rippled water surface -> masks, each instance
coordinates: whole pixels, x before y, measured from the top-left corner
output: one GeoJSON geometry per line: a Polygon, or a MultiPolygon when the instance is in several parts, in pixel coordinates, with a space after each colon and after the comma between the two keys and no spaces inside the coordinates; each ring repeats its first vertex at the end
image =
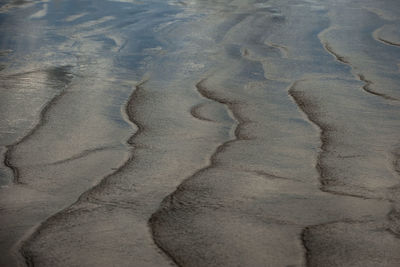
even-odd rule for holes
{"type": "Polygon", "coordinates": [[[187,0],[180,1],[90,0],[0,1],[0,266],[340,266],[400,266],[400,118],[400,3],[396,0],[295,0],[187,0]]]}

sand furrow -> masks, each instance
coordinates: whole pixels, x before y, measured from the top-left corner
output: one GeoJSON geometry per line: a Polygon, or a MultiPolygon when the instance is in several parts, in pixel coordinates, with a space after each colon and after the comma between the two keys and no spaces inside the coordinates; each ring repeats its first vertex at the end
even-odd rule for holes
{"type": "MultiPolygon", "coordinates": [[[[94,190],[102,185],[107,178],[112,176],[116,174],[122,170],[132,159],[130,156],[122,165],[117,168],[113,172],[106,176],[96,185],[88,189],[80,195],[77,201],[66,208],[48,217],[45,221],[41,222],[38,226],[35,226],[33,231],[29,235],[19,242],[17,246],[26,263],[28,267],[32,267],[35,266],[34,257],[27,248],[30,244],[31,241],[39,236],[42,229],[46,227],[50,222],[55,221],[62,216],[67,211],[73,206],[82,201],[86,200],[86,196],[90,194],[94,190]]],[[[137,91],[141,89],[143,85],[147,80],[143,80],[136,85],[135,89],[129,98],[125,107],[126,114],[127,114],[129,119],[133,124],[137,126],[137,130],[127,143],[131,144],[135,136],[140,133],[143,129],[133,116],[129,111],[129,106],[133,104],[135,100],[135,96],[137,93],[137,91]]],[[[88,151],[84,151],[79,155],[69,159],[51,163],[49,164],[54,165],[61,164],[72,160],[79,159],[88,155],[94,152],[104,150],[104,148],[99,148],[99,149],[88,151]]]]}
{"type": "Polygon", "coordinates": [[[162,215],[164,209],[168,209],[174,197],[174,194],[179,191],[181,186],[188,180],[210,169],[214,168],[217,164],[215,158],[219,153],[223,151],[226,146],[238,140],[244,140],[238,133],[238,128],[240,128],[241,124],[245,123],[245,120],[241,119],[239,115],[235,112],[234,103],[224,99],[214,96],[211,91],[209,91],[205,85],[207,77],[196,84],[196,87],[199,93],[205,98],[212,101],[225,105],[230,111],[232,115],[232,119],[236,122],[232,127],[235,126],[234,134],[233,138],[224,142],[218,146],[210,157],[210,164],[197,171],[193,174],[182,181],[180,186],[173,192],[166,197],[161,203],[159,208],[150,218],[148,223],[150,228],[152,232],[152,236],[156,245],[180,267],[179,260],[174,257],[174,255],[168,252],[168,249],[163,246],[158,237],[160,233],[155,229],[161,229],[153,227],[158,221],[163,220],[162,215]]]}
{"type": "Polygon", "coordinates": [[[196,118],[200,120],[212,122],[214,121],[210,119],[205,117],[200,114],[199,109],[200,109],[205,105],[203,104],[200,104],[193,106],[190,111],[191,115],[196,118]]]}
{"type": "Polygon", "coordinates": [[[72,78],[67,76],[72,74],[70,70],[71,70],[71,66],[63,66],[65,67],[60,67],[49,70],[49,71],[57,73],[66,77],[64,88],[60,89],[58,94],[57,94],[48,102],[44,106],[41,110],[38,116],[38,120],[34,127],[30,129],[28,133],[23,137],[12,144],[6,146],[6,151],[4,157],[4,165],[8,167],[12,170],[14,178],[13,181],[16,184],[20,184],[21,182],[19,178],[19,172],[18,167],[13,162],[12,155],[14,150],[16,146],[30,138],[36,131],[46,123],[46,117],[51,109],[57,102],[61,98],[66,94],[68,89],[68,85],[71,81],[72,78]]]}
{"type": "MultiPolygon", "coordinates": [[[[358,74],[353,74],[361,81],[365,83],[362,87],[363,90],[368,93],[377,96],[385,98],[383,99],[398,101],[398,99],[382,93],[377,92],[371,89],[370,87],[373,83],[373,82],[365,78],[364,74],[360,74],[356,73],[358,74]]],[[[322,42],[324,47],[328,52],[334,56],[336,60],[351,67],[352,71],[353,72],[354,72],[354,68],[350,62],[345,57],[340,55],[336,52],[333,49],[327,42],[322,42]]]]}

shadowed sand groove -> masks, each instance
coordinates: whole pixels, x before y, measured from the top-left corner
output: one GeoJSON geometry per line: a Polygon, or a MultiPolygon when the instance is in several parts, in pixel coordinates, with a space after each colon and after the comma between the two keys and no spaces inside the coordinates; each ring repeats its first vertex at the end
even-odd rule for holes
{"type": "Polygon", "coordinates": [[[336,58],[336,60],[340,62],[345,64],[350,65],[350,63],[345,57],[341,56],[334,51],[330,45],[326,42],[322,42],[323,45],[326,50],[336,58]]]}
{"type": "MultiPolygon", "coordinates": [[[[229,110],[232,115],[232,118],[236,121],[234,129],[234,138],[223,143],[217,147],[215,151],[210,157],[210,161],[209,165],[195,172],[194,174],[182,181],[184,185],[185,181],[197,176],[202,173],[217,166],[217,163],[215,159],[218,154],[224,150],[226,146],[230,144],[239,140],[248,140],[248,138],[240,135],[239,132],[240,128],[243,124],[249,122],[242,119],[239,114],[235,111],[235,103],[229,101],[225,99],[216,96],[204,85],[208,78],[205,78],[196,84],[196,87],[199,93],[205,98],[216,102],[225,105],[229,110]]],[[[162,211],[165,207],[168,202],[167,207],[173,202],[174,194],[180,190],[179,186],[175,191],[166,197],[162,202],[158,211],[153,214],[149,220],[149,226],[152,231],[152,234],[154,241],[161,250],[168,255],[179,267],[180,265],[179,260],[175,258],[173,254],[169,253],[168,250],[164,249],[162,243],[159,242],[157,229],[156,231],[154,225],[158,223],[158,221],[162,220],[162,211]]],[[[193,112],[198,105],[191,109],[191,114],[196,118],[203,120],[209,121],[211,120],[205,119],[193,112]]],[[[269,175],[264,173],[256,173],[259,175],[269,175]]],[[[273,176],[273,177],[281,179],[282,177],[273,176]]]]}
{"type": "Polygon", "coordinates": [[[288,92],[293,99],[297,105],[304,113],[306,115],[310,122],[314,123],[320,130],[320,139],[321,143],[320,147],[321,151],[317,157],[316,168],[319,173],[320,182],[322,186],[330,183],[324,179],[324,169],[321,165],[320,160],[320,155],[326,151],[326,147],[328,144],[328,140],[326,135],[326,131],[329,126],[320,124],[308,109],[312,109],[313,103],[308,101],[303,97],[301,92],[295,92],[296,86],[300,81],[296,81],[289,87],[288,92]]]}
{"type": "MultiPolygon", "coordinates": [[[[382,33],[385,29],[386,28],[384,27],[388,25],[384,25],[380,28],[379,28],[372,33],[373,38],[380,42],[384,43],[386,45],[398,47],[400,47],[400,43],[393,41],[388,40],[381,36],[381,31],[382,33]]],[[[389,25],[392,26],[394,25],[389,25]]]]}
{"type": "MultiPolygon", "coordinates": [[[[236,121],[235,126],[234,134],[234,138],[223,143],[217,147],[215,151],[210,157],[210,161],[209,165],[195,172],[194,174],[182,181],[182,185],[186,181],[210,169],[214,168],[217,164],[215,158],[218,154],[224,150],[227,145],[238,140],[247,140],[239,134],[239,129],[243,123],[247,122],[241,118],[235,111],[234,103],[224,99],[214,96],[212,92],[208,90],[204,83],[207,81],[207,77],[196,84],[196,87],[199,93],[205,98],[219,103],[224,105],[228,108],[231,113],[234,120],[236,121]]],[[[162,243],[160,243],[157,237],[157,232],[154,227],[154,225],[157,221],[162,220],[161,210],[165,208],[165,203],[169,203],[173,202],[173,197],[176,192],[180,190],[179,186],[175,191],[166,197],[161,203],[159,210],[153,214],[149,220],[149,226],[151,230],[154,241],[161,250],[168,255],[179,267],[179,260],[173,257],[175,256],[168,252],[168,250],[164,249],[162,243]]],[[[199,118],[198,116],[194,116],[195,118],[199,118]]],[[[190,113],[193,115],[193,112],[190,113]]]]}
{"type": "MultiPolygon", "coordinates": [[[[376,199],[385,200],[380,198],[371,198],[361,195],[337,191],[329,189],[329,187],[334,181],[330,179],[327,174],[329,170],[321,161],[322,155],[327,153],[327,148],[330,144],[329,143],[329,136],[328,132],[333,129],[329,124],[325,124],[318,119],[318,115],[313,111],[316,107],[316,103],[313,103],[312,100],[305,98],[302,92],[296,90],[296,86],[300,81],[296,81],[290,86],[288,91],[290,95],[301,110],[302,110],[309,120],[311,122],[317,126],[320,130],[320,139],[321,143],[320,148],[321,151],[318,154],[316,164],[316,168],[319,174],[319,180],[321,184],[320,190],[331,194],[361,198],[362,199],[376,199]]],[[[346,158],[351,158],[354,156],[343,157],[346,158]]]]}
{"type": "MultiPolygon", "coordinates": [[[[136,128],[135,133],[128,139],[127,143],[133,148],[135,148],[135,137],[139,135],[145,131],[145,126],[141,122],[136,119],[135,114],[131,111],[130,107],[134,105],[137,100],[138,96],[144,88],[145,83],[148,81],[148,78],[145,78],[136,85],[135,86],[135,90],[133,91],[126,104],[124,110],[127,116],[130,121],[136,128]]],[[[108,204],[107,202],[98,201],[98,200],[91,198],[90,194],[94,191],[99,188],[106,187],[108,182],[107,180],[111,178],[115,175],[124,170],[128,164],[134,160],[133,155],[130,155],[126,161],[112,172],[101,180],[98,184],[89,189],[80,195],[76,203],[72,204],[71,206],[66,209],[67,210],[80,202],[87,201],[95,203],[108,204]]],[[[64,211],[59,211],[61,217],[64,211]]]]}
{"type": "Polygon", "coordinates": [[[302,244],[304,248],[304,255],[305,253],[304,260],[304,265],[307,267],[311,266],[310,261],[311,255],[311,251],[308,245],[307,244],[306,234],[309,229],[309,227],[305,227],[301,232],[300,238],[302,242],[302,244]]]}
{"type": "Polygon", "coordinates": [[[111,149],[115,149],[115,147],[111,146],[104,146],[106,147],[101,147],[93,149],[85,150],[80,153],[69,158],[45,164],[46,165],[55,165],[62,164],[85,157],[91,154],[92,153],[94,153],[111,149]]]}
{"type": "Polygon", "coordinates": [[[327,51],[339,61],[349,66],[353,75],[366,84],[362,88],[365,92],[393,101],[399,101],[398,90],[395,89],[398,82],[398,68],[395,63],[398,57],[398,53],[395,46],[383,42],[380,38],[390,41],[394,43],[398,43],[399,37],[397,22],[397,12],[392,12],[391,8],[397,9],[397,4],[390,2],[395,5],[390,8],[377,5],[380,8],[372,7],[362,7],[366,9],[347,9],[341,6],[330,8],[328,15],[330,17],[331,25],[318,35],[319,38],[327,51]],[[361,18],[362,20],[366,18],[364,27],[359,27],[354,25],[355,20],[352,16],[361,18]]]}
{"type": "MultiPolygon", "coordinates": [[[[240,133],[240,129],[242,125],[251,122],[249,121],[248,121],[240,117],[240,116],[237,112],[235,106],[236,103],[227,100],[222,98],[220,98],[213,94],[204,84],[207,80],[208,79],[204,79],[202,80],[196,84],[196,87],[199,93],[204,97],[210,100],[226,105],[231,113],[233,118],[237,123],[236,127],[234,129],[234,134],[235,138],[226,142],[218,147],[216,151],[222,151],[224,146],[228,143],[233,142],[237,140],[249,140],[248,136],[243,135],[240,133]]],[[[212,159],[215,157],[211,155],[211,166],[213,163],[212,159]]],[[[213,155],[217,154],[213,153],[213,155]]]]}
{"type": "MultiPolygon", "coordinates": [[[[318,105],[304,95],[304,92],[296,90],[296,86],[303,81],[298,81],[291,86],[289,92],[301,110],[305,113],[309,120],[318,126],[321,130],[321,151],[318,156],[317,161],[317,168],[320,174],[321,182],[321,190],[328,193],[341,196],[347,196],[365,199],[374,199],[386,201],[393,204],[392,209],[388,214],[388,221],[360,220],[341,220],[306,226],[302,231],[301,238],[305,250],[306,266],[325,266],[330,259],[333,263],[326,266],[344,266],[350,262],[357,262],[356,266],[370,266],[370,261],[378,261],[386,250],[390,250],[390,254],[400,247],[398,243],[398,235],[395,230],[398,224],[399,218],[393,215],[396,204],[395,200],[389,195],[383,197],[375,196],[370,197],[365,195],[365,193],[355,194],[340,191],[342,188],[335,189],[335,179],[331,180],[332,176],[329,169],[321,160],[325,154],[333,153],[326,148],[331,146],[330,141],[330,132],[335,130],[328,124],[323,123],[316,110],[321,109],[318,105]],[[371,259],[364,259],[357,253],[367,253],[371,249],[371,259]],[[384,241],[382,244],[372,236],[379,234],[384,241]],[[347,235],[354,235],[354,244],[348,239],[347,235]],[[348,252],[341,248],[349,245],[351,249],[348,252]],[[366,245],[358,245],[360,237],[366,245]],[[327,251],[333,251],[332,255],[328,255],[327,251]],[[325,241],[329,244],[327,246],[323,245],[325,241]],[[345,254],[346,255],[342,260],[341,257],[345,254]],[[328,174],[327,178],[324,173],[328,174]],[[385,248],[380,249],[381,246],[385,248]]],[[[387,257],[388,266],[397,266],[399,260],[394,257],[387,257]]],[[[396,162],[392,165],[396,166],[396,162]]]]}
{"type": "MultiPolygon", "coordinates": [[[[320,148],[321,150],[318,154],[316,161],[316,168],[319,174],[319,182],[321,183],[320,190],[327,193],[339,196],[343,196],[352,197],[363,199],[372,199],[374,198],[369,198],[362,195],[347,193],[329,189],[330,181],[326,174],[329,171],[326,166],[325,167],[321,161],[322,154],[327,153],[327,147],[329,144],[329,138],[327,132],[330,127],[326,124],[321,123],[317,118],[313,111],[315,103],[314,103],[308,99],[306,99],[300,91],[296,91],[296,86],[300,81],[295,81],[289,88],[288,93],[293,99],[297,105],[304,113],[307,117],[309,121],[316,125],[320,131],[320,137],[321,143],[320,148]]],[[[301,232],[300,236],[305,252],[305,266],[309,267],[316,266],[312,264],[312,257],[313,249],[309,245],[309,240],[308,236],[310,229],[317,227],[317,225],[314,225],[305,227],[301,232]]],[[[324,46],[328,51],[333,54],[330,50],[329,46],[324,46]]],[[[338,57],[336,58],[342,62],[345,62],[344,59],[338,57]]]]}
{"type": "Polygon", "coordinates": [[[10,163],[11,155],[11,147],[7,147],[9,148],[6,148],[6,151],[4,155],[4,165],[9,168],[10,168],[13,174],[13,183],[17,184],[21,183],[17,180],[19,180],[19,175],[18,168],[12,165],[11,161],[10,163]]]}
{"type": "MultiPolygon", "coordinates": [[[[319,87],[314,85],[312,81],[303,80],[296,83],[290,88],[289,92],[296,102],[302,111],[306,114],[309,119],[321,129],[321,139],[322,143],[320,155],[318,157],[318,163],[323,191],[335,194],[361,197],[365,199],[372,198],[385,200],[391,203],[396,207],[396,201],[397,197],[386,193],[379,193],[375,195],[367,196],[374,191],[365,189],[357,194],[342,193],[346,187],[344,182],[340,180],[340,173],[335,175],[327,160],[329,156],[333,158],[339,152],[332,151],[336,142],[335,137],[338,131],[334,121],[326,121],[327,116],[324,109],[323,102],[315,92],[319,87]],[[307,91],[308,87],[314,88],[313,94],[307,91]],[[301,88],[297,88],[301,82],[305,83],[301,88]]],[[[322,256],[318,254],[323,250],[320,247],[324,241],[320,240],[328,239],[331,242],[329,246],[335,246],[335,240],[338,242],[350,242],[341,240],[347,233],[353,231],[350,229],[355,228],[355,233],[363,233],[362,236],[370,236],[377,231],[382,233],[382,238],[387,239],[387,243],[381,245],[387,247],[381,251],[376,248],[380,246],[373,237],[369,240],[365,238],[366,242],[371,244],[374,248],[374,256],[378,259],[384,250],[399,246],[393,237],[387,235],[382,229],[388,229],[388,222],[380,222],[382,223],[363,221],[339,221],[332,223],[327,223],[309,226],[303,231],[302,238],[306,250],[309,266],[320,266],[324,264],[324,258],[329,259],[330,257],[325,254],[322,256]],[[332,230],[335,234],[321,234],[332,230]],[[338,229],[337,225],[342,225],[338,229]]],[[[351,256],[345,260],[350,261],[356,259],[358,266],[362,266],[363,259],[359,258],[355,244],[351,256]]],[[[392,161],[390,156],[389,162],[389,173],[392,169],[396,169],[396,163],[392,161]]],[[[398,264],[397,259],[389,257],[388,261],[393,261],[388,266],[395,266],[398,264]]],[[[337,157],[343,159],[358,159],[359,155],[337,157]]],[[[358,249],[360,253],[368,249],[368,245],[364,247],[360,245],[358,249]]],[[[398,184],[396,175],[393,175],[392,182],[398,184]]],[[[325,81],[325,85],[329,88],[329,82],[325,81]]],[[[338,248],[338,253],[346,253],[338,248]]],[[[399,222],[396,217],[394,225],[399,222]]],[[[336,255],[331,258],[338,257],[340,260],[340,255],[336,255]]],[[[390,133],[388,139],[392,139],[390,133]]],[[[320,82],[318,86],[323,86],[320,82]]],[[[392,188],[388,186],[387,190],[392,188]]],[[[340,92],[339,95],[344,92],[340,92]]]]}
{"type": "MultiPolygon", "coordinates": [[[[53,220],[57,220],[58,217],[63,216],[63,213],[71,207],[69,207],[63,210],[62,210],[48,218],[46,221],[42,222],[39,226],[35,227],[36,229],[29,234],[29,237],[27,237],[17,245],[20,247],[20,251],[25,260],[26,264],[29,266],[35,266],[34,261],[34,257],[30,254],[28,250],[23,248],[28,245],[31,239],[33,239],[40,234],[41,228],[45,227],[47,224],[53,220]]],[[[146,82],[148,80],[143,80],[136,85],[135,89],[129,98],[127,103],[125,106],[125,111],[129,119],[137,129],[133,136],[127,141],[128,144],[132,144],[134,137],[139,134],[143,131],[143,126],[137,121],[135,119],[133,115],[129,110],[129,106],[133,105],[136,96],[146,82]]],[[[68,159],[57,162],[50,163],[51,165],[55,165],[67,162],[73,160],[81,158],[89,154],[94,152],[101,151],[108,148],[100,148],[93,150],[89,151],[85,151],[81,154],[68,159]]],[[[121,171],[132,158],[129,158],[119,167],[112,173],[102,179],[99,184],[93,187],[99,187],[107,178],[121,171]]],[[[86,194],[87,195],[94,189],[89,189],[81,195],[77,201],[77,202],[71,205],[72,206],[86,198],[86,194]]]]}
{"type": "MultiPolygon", "coordinates": [[[[321,254],[316,257],[309,255],[307,262],[308,266],[350,266],[351,262],[355,266],[372,266],[370,262],[380,262],[387,252],[389,254],[394,254],[399,248],[398,236],[390,231],[385,224],[378,224],[378,226],[373,222],[348,222],[335,222],[308,227],[303,231],[303,238],[309,250],[316,250],[321,254]],[[366,245],[358,249],[354,244],[354,238],[358,238],[366,245]],[[359,253],[371,253],[366,257],[360,257],[359,253]],[[345,243],[347,244],[346,248],[340,247],[345,243]],[[319,249],[321,245],[325,248],[323,250],[319,249]],[[380,235],[380,241],[375,240],[380,235]],[[335,263],[329,263],[332,259],[335,263]]],[[[384,266],[398,266],[398,257],[386,259],[384,266]]]]}
{"type": "Polygon", "coordinates": [[[362,86],[363,90],[374,95],[382,97],[388,100],[393,100],[398,101],[398,99],[381,93],[376,92],[370,89],[370,86],[374,83],[371,81],[366,79],[363,74],[358,74],[357,76],[359,77],[360,81],[364,82],[366,84],[362,86]]]}
{"type": "MultiPolygon", "coordinates": [[[[365,83],[362,87],[362,89],[366,92],[377,96],[382,97],[388,100],[399,101],[397,98],[392,97],[385,94],[374,91],[370,89],[370,86],[374,83],[371,81],[366,79],[364,75],[362,74],[354,74],[359,80],[365,83]]],[[[326,50],[327,51],[333,56],[334,56],[336,60],[351,67],[352,71],[353,72],[354,72],[354,68],[349,61],[345,57],[340,55],[333,50],[329,43],[325,42],[321,40],[321,42],[326,50]]],[[[328,29],[323,31],[324,32],[329,30],[329,27],[328,29]]]]}
{"type": "Polygon", "coordinates": [[[377,37],[378,40],[388,45],[395,46],[396,46],[400,47],[400,44],[393,42],[389,41],[379,37],[378,39],[377,37]]]}
{"type": "MultiPolygon", "coordinates": [[[[121,171],[133,158],[130,157],[119,167],[112,173],[102,179],[99,184],[89,189],[80,196],[78,200],[69,207],[66,208],[49,217],[48,219],[44,221],[38,226],[33,229],[29,235],[19,242],[16,246],[19,250],[24,259],[27,266],[31,267],[35,266],[34,257],[25,247],[29,246],[30,240],[35,239],[39,234],[40,236],[41,229],[46,227],[50,223],[54,220],[64,216],[63,214],[71,208],[71,206],[75,205],[81,201],[86,199],[88,194],[96,187],[101,187],[101,185],[107,178],[112,176],[121,171]]],[[[127,142],[128,144],[132,144],[134,137],[139,134],[143,131],[143,126],[135,119],[133,115],[129,110],[129,106],[134,104],[135,97],[142,88],[147,80],[143,80],[136,85],[135,89],[129,98],[125,107],[125,111],[129,119],[137,129],[136,131],[127,142]]],[[[108,148],[99,148],[97,149],[88,151],[84,151],[80,154],[71,158],[64,160],[56,162],[50,163],[50,165],[55,165],[64,163],[73,160],[81,158],[90,154],[94,152],[101,151],[108,148]]]]}
{"type": "Polygon", "coordinates": [[[326,227],[340,223],[352,225],[363,224],[367,224],[372,222],[366,221],[350,221],[344,220],[342,221],[338,221],[315,225],[305,227],[301,233],[301,239],[303,243],[305,250],[305,266],[320,266],[320,264],[315,264],[314,260],[312,256],[312,249],[316,249],[314,247],[310,246],[310,239],[315,238],[312,231],[315,229],[326,227]]]}
{"type": "MultiPolygon", "coordinates": [[[[65,67],[60,67],[48,70],[49,72],[53,72],[55,75],[64,77],[63,82],[65,83],[63,88],[46,104],[44,106],[40,111],[38,120],[34,127],[23,137],[21,139],[10,145],[6,146],[6,151],[4,155],[4,165],[8,167],[12,170],[13,176],[13,182],[16,184],[21,184],[19,177],[19,172],[18,167],[14,166],[12,162],[12,157],[13,151],[17,145],[18,145],[31,137],[36,131],[38,129],[46,123],[46,117],[49,111],[51,110],[52,106],[56,104],[59,99],[63,97],[67,93],[68,85],[72,81],[71,72],[71,66],[63,66],[65,67]]],[[[29,73],[33,73],[37,71],[33,71],[29,73]]],[[[14,74],[17,75],[22,75],[20,74],[14,74]]],[[[22,74],[28,74],[27,73],[22,74]]]]}
{"type": "Polygon", "coordinates": [[[207,121],[213,122],[211,121],[214,121],[210,119],[205,117],[200,114],[199,109],[200,109],[205,105],[203,104],[199,104],[191,108],[190,112],[192,116],[200,120],[207,121]]]}

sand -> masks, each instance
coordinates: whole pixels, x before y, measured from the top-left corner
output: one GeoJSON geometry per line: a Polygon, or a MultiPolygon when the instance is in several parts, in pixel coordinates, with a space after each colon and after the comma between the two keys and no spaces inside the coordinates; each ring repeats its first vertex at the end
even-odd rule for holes
{"type": "Polygon", "coordinates": [[[0,8],[0,150],[3,162],[0,169],[0,266],[329,266],[399,266],[400,232],[399,220],[400,128],[400,33],[400,4],[394,0],[321,1],[257,0],[235,1],[102,1],[45,1],[27,2],[9,1],[0,8]]]}

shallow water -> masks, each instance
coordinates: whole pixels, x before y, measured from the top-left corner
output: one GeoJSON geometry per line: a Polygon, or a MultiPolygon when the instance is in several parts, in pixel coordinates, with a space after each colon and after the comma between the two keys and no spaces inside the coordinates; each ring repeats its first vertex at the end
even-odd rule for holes
{"type": "Polygon", "coordinates": [[[0,149],[3,163],[0,167],[0,266],[343,266],[399,266],[399,236],[400,104],[400,5],[396,0],[320,1],[199,0],[187,1],[54,1],[1,1],[0,16],[0,149]]]}

